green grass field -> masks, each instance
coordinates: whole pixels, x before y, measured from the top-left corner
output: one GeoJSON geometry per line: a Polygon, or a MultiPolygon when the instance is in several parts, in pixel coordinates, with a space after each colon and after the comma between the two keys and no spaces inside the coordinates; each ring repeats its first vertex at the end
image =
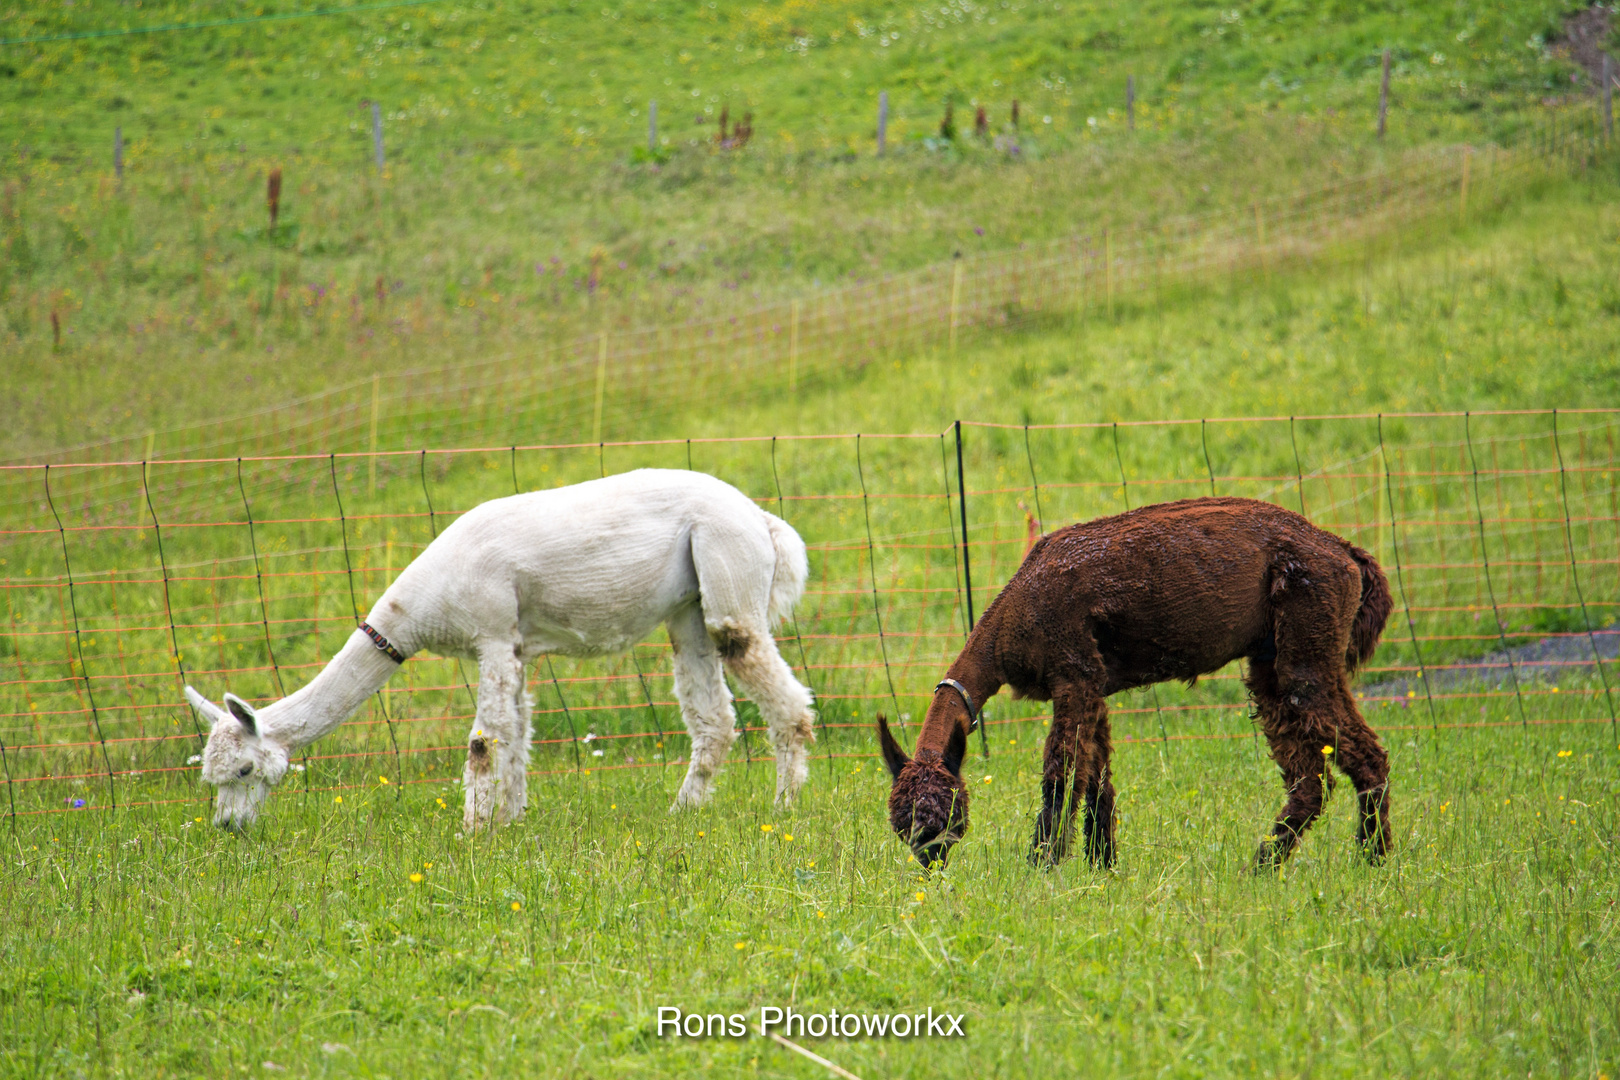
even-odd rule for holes
{"type": "Polygon", "coordinates": [[[768,768],[731,768],[710,810],[668,816],[672,776],[616,773],[535,783],[527,822],[476,841],[457,839],[454,785],[278,797],[269,820],[245,839],[219,834],[183,808],[123,817],[78,815],[20,823],[0,893],[9,907],[0,1060],[11,1075],[268,1075],[269,1064],[310,1076],[641,1075],[826,1076],[826,1071],[760,1038],[695,1040],[656,1036],[656,1008],[747,1013],[755,1030],[760,1005],[853,1011],[946,1010],[967,1015],[963,1039],[801,1039],[860,1077],[1116,1075],[1613,1075],[1616,1048],[1614,747],[1610,730],[1385,731],[1393,752],[1397,853],[1388,866],[1369,871],[1351,845],[1350,799],[1341,791],[1280,880],[1241,873],[1278,798],[1273,770],[1253,740],[1129,744],[1118,749],[1121,856],[1118,872],[1032,871],[1024,861],[1041,729],[1033,724],[989,763],[971,760],[975,828],[946,873],[924,881],[877,813],[887,785],[870,757],[817,764],[803,809],[786,817],[769,814],[768,768]]]}
{"type": "MultiPolygon", "coordinates": [[[[0,719],[8,863],[0,878],[0,1074],[21,1076],[828,1075],[769,1040],[660,1038],[656,1009],[749,1014],[764,1006],[965,1013],[965,1039],[800,1039],[857,1076],[1618,1075],[1616,670],[1422,691],[1422,677],[1507,645],[1609,625],[1620,615],[1620,401],[1619,167],[1594,136],[1590,79],[1553,49],[1563,9],[1522,1],[1490,10],[1024,3],[913,6],[427,4],[181,31],[0,45],[0,459],[40,459],[65,447],[141,463],[0,473],[0,719]],[[1344,787],[1278,880],[1243,872],[1282,795],[1233,670],[1113,700],[1121,820],[1118,870],[1028,868],[1043,708],[994,700],[988,760],[969,759],[974,828],[945,873],[924,879],[885,825],[886,778],[867,732],[876,711],[911,719],[963,638],[962,483],[978,611],[1018,564],[1028,530],[1215,489],[1296,506],[1377,554],[1403,601],[1361,686],[1407,679],[1363,704],[1392,754],[1396,855],[1377,870],[1358,861],[1344,787]],[[803,805],[775,814],[759,731],[739,742],[711,808],[667,815],[685,753],[662,634],[625,656],[536,667],[537,738],[529,818],[489,836],[461,837],[459,775],[474,672],[432,656],[413,660],[369,709],[314,748],[247,836],[217,833],[187,757],[199,749],[180,683],[265,701],[306,681],[391,577],[456,514],[484,499],[641,465],[711,470],[789,518],[812,548],[813,577],[783,653],[816,691],[823,725],[803,805]],[[1470,202],[1442,184],[1330,245],[1273,223],[1274,246],[1162,282],[1150,254],[1120,294],[1001,311],[908,348],[868,347],[858,331],[818,338],[797,378],[702,351],[703,321],[824,303],[835,331],[849,285],[950,277],[954,252],[979,267],[1070,238],[1265,229],[1255,207],[1436,161],[1476,163],[1470,202]],[[507,401],[497,389],[430,397],[470,371],[543,371],[542,355],[638,328],[693,366],[606,385],[600,446],[535,447],[592,438],[590,382],[507,401]],[[301,459],[233,460],[260,442],[250,416],[207,436],[222,461],[184,463],[199,424],[351,385],[359,407],[273,444],[301,459]],[[1589,141],[1510,186],[1497,185],[1492,147],[1544,146],[1553,131],[1589,141]],[[372,374],[435,368],[416,399],[381,397],[376,459],[325,454],[365,449],[372,374]],[[1389,139],[1372,139],[1381,48],[1395,57],[1389,139]],[[390,164],[376,175],[362,98],[383,103],[390,164]],[[721,108],[756,127],[745,150],[714,144],[721,108]],[[281,224],[266,228],[265,173],[285,172],[281,224]],[[872,154],[878,91],[890,93],[889,155],[872,154]],[[666,146],[645,154],[646,102],[656,97],[666,146]],[[111,177],[111,127],[126,138],[125,178],[111,177]],[[1137,78],[1136,131],[1125,128],[1125,75],[1137,78]],[[950,423],[966,420],[960,479],[950,423]],[[947,99],[960,137],[938,138],[947,99]],[[1263,416],[1267,422],[1132,423],[1263,416]]],[[[257,17],[228,4],[95,2],[7,11],[0,38],[257,17]]]]}

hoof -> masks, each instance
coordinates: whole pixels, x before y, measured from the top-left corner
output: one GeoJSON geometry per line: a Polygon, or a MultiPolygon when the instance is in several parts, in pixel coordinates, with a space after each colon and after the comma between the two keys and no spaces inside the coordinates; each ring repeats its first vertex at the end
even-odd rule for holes
{"type": "Polygon", "coordinates": [[[1031,867],[1039,869],[1052,869],[1060,862],[1063,856],[1060,852],[1055,852],[1050,846],[1042,845],[1036,845],[1030,849],[1026,858],[1031,867]]]}
{"type": "Polygon", "coordinates": [[[1278,853],[1277,846],[1273,843],[1267,842],[1262,844],[1256,852],[1250,868],[1253,875],[1258,876],[1274,876],[1279,873],[1286,856],[1278,853]]]}

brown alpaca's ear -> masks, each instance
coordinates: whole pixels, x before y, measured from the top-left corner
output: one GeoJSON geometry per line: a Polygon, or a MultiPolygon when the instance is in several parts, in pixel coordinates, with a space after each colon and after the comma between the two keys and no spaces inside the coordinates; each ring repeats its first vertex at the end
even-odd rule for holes
{"type": "Polygon", "coordinates": [[[967,732],[959,725],[955,725],[953,729],[943,756],[943,762],[948,771],[954,775],[960,777],[961,764],[965,756],[967,743],[967,732]]]}
{"type": "Polygon", "coordinates": [[[893,778],[897,780],[910,759],[903,750],[890,732],[885,715],[880,713],[877,719],[877,728],[882,756],[893,778]]]}

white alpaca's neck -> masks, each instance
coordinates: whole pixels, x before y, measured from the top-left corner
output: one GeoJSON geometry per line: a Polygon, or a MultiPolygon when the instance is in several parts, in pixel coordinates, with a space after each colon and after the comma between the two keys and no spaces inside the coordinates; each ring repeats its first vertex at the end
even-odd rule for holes
{"type": "Polygon", "coordinates": [[[256,716],[259,735],[275,740],[289,750],[298,749],[315,741],[347,719],[374,693],[381,688],[400,666],[380,651],[366,635],[357,629],[336,656],[305,686],[287,697],[260,710],[256,716]]]}

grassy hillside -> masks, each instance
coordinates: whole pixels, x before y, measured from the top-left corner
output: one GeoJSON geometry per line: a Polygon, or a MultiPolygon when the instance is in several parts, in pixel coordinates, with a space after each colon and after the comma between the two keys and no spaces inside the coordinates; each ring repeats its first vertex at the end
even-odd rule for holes
{"type": "MultiPolygon", "coordinates": [[[[1124,121],[1125,79],[1136,77],[1140,126],[1153,130],[1196,128],[1227,116],[1274,108],[1306,116],[1349,111],[1364,127],[1373,115],[1380,49],[1393,50],[1398,138],[1488,130],[1542,96],[1567,92],[1568,72],[1544,53],[1565,9],[1536,0],[1479,8],[1252,3],[1233,6],[1156,2],[1134,5],[1076,2],[907,4],[844,0],[818,4],[643,0],[600,9],[509,0],[469,4],[428,3],[293,20],[251,22],[158,33],[7,45],[1,82],[7,145],[34,154],[106,157],[113,124],[125,127],[133,160],[232,152],[261,156],[297,153],[360,165],[370,160],[369,125],[356,111],[362,100],[381,102],[399,159],[524,146],[611,160],[644,143],[647,103],[658,99],[673,150],[713,135],[720,111],[754,115],[755,140],[769,148],[841,153],[870,149],[878,91],[890,92],[892,140],[905,147],[936,133],[946,100],[956,103],[958,126],[971,131],[975,103],[985,104],[998,131],[1010,125],[1010,102],[1021,101],[1023,127],[1038,146],[1075,146],[1117,135],[1124,121]]],[[[91,2],[71,6],[15,7],[6,13],[8,40],[235,20],[248,13],[224,2],[91,2]]],[[[322,6],[289,1],[263,14],[285,14],[322,6]]]]}
{"type": "MultiPolygon", "coordinates": [[[[0,46],[0,171],[0,352],[54,408],[20,395],[3,405],[5,456],[193,423],[391,371],[504,357],[595,329],[660,324],[974,255],[1191,214],[1246,213],[1255,200],[1321,186],[1436,145],[1510,139],[1528,122],[1590,122],[1581,75],[1548,49],[1559,13],[1539,3],[1482,11],[1030,4],[936,8],[658,5],[602,9],[427,4],[320,17],[0,46]],[[1388,143],[1371,139],[1380,47],[1396,57],[1388,143]],[[386,103],[390,168],[374,172],[361,97],[386,103]],[[722,150],[712,138],[725,108],[755,116],[747,148],[722,150]],[[880,88],[891,94],[891,155],[872,156],[873,108],[880,88]],[[645,100],[658,96],[669,146],[643,161],[645,100]],[[285,176],[278,227],[268,228],[264,176],[274,166],[285,176]],[[110,128],[124,127],[128,166],[121,184],[110,177],[110,128]],[[1137,79],[1136,131],[1126,131],[1121,87],[1127,71],[1137,79]],[[959,138],[937,137],[945,100],[953,101],[959,138]],[[988,108],[989,137],[972,134],[975,101],[988,108]],[[1021,101],[1021,128],[1011,130],[1012,99],[1021,101]]],[[[15,38],[206,23],[242,15],[224,4],[97,4],[16,10],[6,25],[15,38]]]]}

